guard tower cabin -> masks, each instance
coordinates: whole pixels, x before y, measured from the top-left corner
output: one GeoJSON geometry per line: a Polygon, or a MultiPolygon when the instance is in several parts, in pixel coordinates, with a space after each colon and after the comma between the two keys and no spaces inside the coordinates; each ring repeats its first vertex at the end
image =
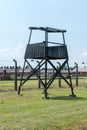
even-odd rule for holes
{"type": "Polygon", "coordinates": [[[30,32],[29,39],[26,49],[24,57],[25,61],[24,62],[23,71],[21,79],[19,88],[18,93],[19,95],[20,93],[21,87],[26,81],[30,79],[30,77],[34,74],[36,74],[38,78],[44,89],[45,98],[49,98],[48,97],[47,91],[50,86],[54,80],[58,75],[60,75],[70,87],[71,89],[71,96],[75,96],[73,90],[72,83],[71,79],[69,66],[68,61],[68,54],[67,47],[65,43],[65,39],[64,35],[66,31],[67,30],[63,30],[54,28],[46,27],[29,27],[30,32]],[[44,32],[45,40],[39,43],[31,43],[31,42],[32,31],[36,30],[42,31],[44,32]],[[62,35],[63,42],[61,43],[49,41],[48,37],[50,33],[59,33],[57,34],[61,33],[62,35]],[[55,71],[54,75],[48,80],[47,79],[47,64],[49,63],[55,71]],[[23,81],[24,68],[26,63],[27,63],[32,70],[31,72],[25,80],[23,81]],[[45,78],[44,82],[38,74],[37,74],[39,69],[43,66],[44,64],[45,66],[45,75],[44,80],[45,78]],[[69,81],[61,74],[61,70],[63,69],[66,64],[68,68],[69,80],[69,81]],[[29,62],[28,59],[39,59],[41,60],[35,68],[32,67],[29,62]],[[55,65],[50,61],[53,60],[59,60],[57,59],[61,60],[59,59],[63,60],[63,62],[59,68],[57,69],[55,65]],[[52,43],[52,47],[51,45],[52,43]]]}
{"type": "Polygon", "coordinates": [[[67,49],[65,43],[64,34],[66,31],[67,30],[62,30],[53,28],[45,27],[47,28],[41,27],[30,27],[29,30],[30,28],[30,33],[29,42],[28,42],[25,54],[25,58],[30,59],[66,59],[66,57],[68,61],[68,59],[67,49]],[[30,40],[32,32],[32,30],[37,30],[44,31],[45,33],[45,41],[44,41],[40,43],[38,43],[30,44],[30,40]],[[49,33],[62,33],[63,37],[63,43],[56,43],[54,42],[48,41],[48,37],[49,33]],[[49,46],[49,43],[56,44],[56,46],[49,46]]]}

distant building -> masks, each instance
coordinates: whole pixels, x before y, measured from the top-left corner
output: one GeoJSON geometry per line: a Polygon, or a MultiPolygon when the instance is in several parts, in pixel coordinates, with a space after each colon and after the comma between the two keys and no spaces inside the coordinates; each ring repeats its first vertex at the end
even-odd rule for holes
{"type": "MultiPolygon", "coordinates": [[[[5,68],[7,69],[3,68],[0,68],[0,80],[7,80],[11,79],[11,77],[10,79],[11,75],[15,75],[15,68],[5,68]]],[[[80,68],[82,67],[78,68],[78,76],[85,76],[83,77],[87,76],[87,68],[86,67],[84,68],[80,68]]],[[[55,70],[53,69],[48,69],[47,72],[48,76],[52,76],[53,74],[54,72],[55,74],[55,70]]],[[[76,76],[76,68],[72,70],[70,70],[71,76],[76,76]]],[[[24,71],[25,75],[28,75],[30,73],[31,69],[26,68],[24,71]]],[[[18,68],[17,70],[17,74],[19,77],[22,73],[22,68],[18,68]]],[[[67,70],[62,70],[61,73],[66,76],[65,77],[69,76],[67,75],[68,73],[67,74],[68,71],[67,70]]],[[[40,72],[40,75],[44,76],[43,75],[45,74],[45,70],[43,68],[40,72]]]]}
{"type": "MultiPolygon", "coordinates": [[[[86,67],[82,68],[84,67],[79,67],[78,70],[78,76],[87,76],[87,68],[86,67]]],[[[72,76],[75,76],[76,74],[76,69],[72,70],[71,71],[72,76]]]]}

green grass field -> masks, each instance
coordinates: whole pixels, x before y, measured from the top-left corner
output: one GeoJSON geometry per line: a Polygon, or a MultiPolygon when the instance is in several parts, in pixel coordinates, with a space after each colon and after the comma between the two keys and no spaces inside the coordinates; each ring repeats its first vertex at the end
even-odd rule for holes
{"type": "MultiPolygon", "coordinates": [[[[74,87],[75,95],[76,93],[77,97],[71,97],[69,96],[71,93],[70,89],[63,81],[62,86],[64,87],[60,88],[57,87],[58,82],[57,80],[53,82],[53,83],[48,91],[50,99],[43,99],[44,95],[41,93],[43,93],[43,89],[38,89],[37,86],[37,81],[29,81],[22,87],[21,94],[22,95],[18,96],[16,91],[13,90],[14,82],[12,81],[1,81],[0,84],[0,130],[87,130],[87,89],[84,85],[84,82],[80,82],[80,83],[79,87],[74,87]]],[[[73,83],[75,82],[74,80],[73,83]]]]}

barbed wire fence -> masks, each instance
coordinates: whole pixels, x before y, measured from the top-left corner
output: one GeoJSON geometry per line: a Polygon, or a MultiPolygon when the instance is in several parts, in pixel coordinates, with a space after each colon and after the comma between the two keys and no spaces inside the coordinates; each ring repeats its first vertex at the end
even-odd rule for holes
{"type": "MultiPolygon", "coordinates": [[[[18,87],[13,85],[15,85],[15,64],[12,58],[10,61],[10,59],[8,60],[1,60],[0,63],[0,78],[1,82],[2,80],[6,82],[6,83],[11,80],[12,82],[12,90],[18,90],[14,87],[18,87]]],[[[22,71],[23,63],[23,59],[18,60],[17,58],[17,60],[15,59],[17,62],[17,80],[18,84],[16,85],[18,85],[20,80],[22,71]]],[[[78,88],[79,86],[87,88],[87,76],[83,77],[85,76],[79,76],[78,79],[78,85],[79,83],[78,88]]],[[[72,76],[73,86],[76,86],[75,82],[76,78],[75,75],[73,78],[72,76]]],[[[54,70],[49,69],[50,73],[49,71],[48,74],[49,76],[51,73],[51,76],[53,72],[54,74],[54,70]]],[[[27,65],[25,69],[26,69],[26,74],[29,73],[29,68],[27,68],[27,65]]],[[[37,61],[33,62],[31,61],[32,66],[37,63],[37,61]]],[[[61,81],[61,88],[62,86],[62,79],[61,81]]],[[[40,83],[38,83],[39,85],[39,89],[40,87],[40,83]]],[[[4,89],[9,89],[7,88],[6,88],[4,89]]],[[[58,87],[58,84],[57,85],[58,87]]]]}

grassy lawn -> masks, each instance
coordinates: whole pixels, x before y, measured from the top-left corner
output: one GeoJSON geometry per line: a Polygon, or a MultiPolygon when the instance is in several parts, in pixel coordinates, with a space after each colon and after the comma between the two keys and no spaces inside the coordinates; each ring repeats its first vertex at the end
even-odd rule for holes
{"type": "Polygon", "coordinates": [[[74,90],[77,97],[72,97],[68,96],[71,94],[70,88],[63,82],[62,84],[63,86],[62,88],[58,88],[57,86],[58,82],[56,79],[48,91],[50,99],[43,99],[44,95],[42,94],[43,90],[44,89],[37,89],[37,81],[29,81],[22,87],[21,94],[22,95],[18,96],[16,91],[13,91],[14,84],[13,81],[1,81],[0,84],[0,130],[87,130],[87,88],[85,87],[84,87],[83,83],[80,83],[79,87],[75,87],[74,90]]]}

